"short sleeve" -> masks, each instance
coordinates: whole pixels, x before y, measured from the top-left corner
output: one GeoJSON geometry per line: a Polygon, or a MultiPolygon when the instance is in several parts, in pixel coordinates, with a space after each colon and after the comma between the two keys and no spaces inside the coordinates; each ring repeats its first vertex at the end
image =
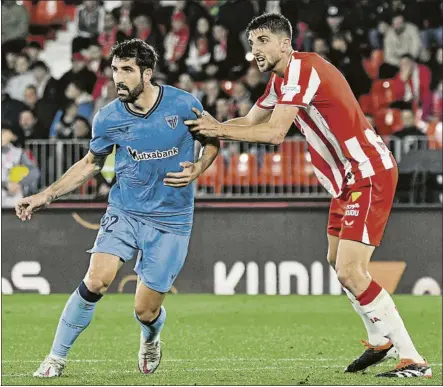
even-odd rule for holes
{"type": "Polygon", "coordinates": [[[263,95],[256,101],[256,105],[260,108],[268,110],[273,110],[278,100],[278,97],[275,91],[275,77],[273,73],[272,75],[268,82],[267,86],[263,95]]]}
{"type": "Polygon", "coordinates": [[[193,107],[197,108],[200,112],[203,112],[204,108],[202,104],[197,98],[193,96],[191,100],[190,118],[193,119],[195,118],[195,115],[193,111],[192,110],[193,107]]]}
{"type": "Polygon", "coordinates": [[[293,58],[290,63],[286,72],[284,85],[282,88],[282,94],[277,103],[282,104],[294,105],[303,108],[307,108],[312,101],[317,92],[320,85],[320,77],[315,67],[309,61],[293,58]]]}
{"type": "Polygon", "coordinates": [[[107,130],[103,117],[103,113],[99,110],[94,117],[92,124],[92,138],[90,142],[90,152],[97,156],[105,156],[110,154],[113,150],[114,143],[110,141],[106,134],[107,130]]]}

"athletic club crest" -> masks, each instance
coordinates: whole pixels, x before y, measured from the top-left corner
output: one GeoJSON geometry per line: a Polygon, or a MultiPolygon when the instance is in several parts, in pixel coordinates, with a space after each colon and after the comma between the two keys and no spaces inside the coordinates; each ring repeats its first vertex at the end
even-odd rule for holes
{"type": "Polygon", "coordinates": [[[173,115],[169,116],[165,116],[165,120],[167,124],[171,129],[175,130],[178,124],[179,120],[179,119],[178,115],[173,115]]]}

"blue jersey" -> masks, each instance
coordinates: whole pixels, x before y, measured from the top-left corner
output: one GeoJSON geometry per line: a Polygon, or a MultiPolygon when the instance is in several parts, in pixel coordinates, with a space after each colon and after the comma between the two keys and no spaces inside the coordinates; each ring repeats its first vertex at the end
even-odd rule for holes
{"type": "Polygon", "coordinates": [[[203,110],[201,103],[192,94],[170,86],[160,86],[159,96],[152,108],[145,115],[132,111],[128,104],[117,99],[101,109],[94,118],[90,146],[91,153],[101,156],[110,154],[116,144],[116,157],[115,162],[116,182],[111,189],[108,200],[111,207],[116,207],[144,220],[158,229],[183,235],[189,235],[192,227],[194,204],[194,194],[192,184],[185,187],[177,188],[165,186],[163,180],[168,172],[181,172],[180,162],[189,161],[194,163],[194,139],[183,121],[197,118],[191,107],[203,110]]]}

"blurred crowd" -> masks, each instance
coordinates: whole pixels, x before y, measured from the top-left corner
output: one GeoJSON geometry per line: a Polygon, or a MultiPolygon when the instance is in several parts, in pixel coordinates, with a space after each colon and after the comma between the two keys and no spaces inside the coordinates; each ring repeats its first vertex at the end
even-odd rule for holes
{"type": "MultiPolygon", "coordinates": [[[[57,80],[51,73],[51,65],[39,59],[45,42],[35,36],[56,40],[57,32],[67,23],[62,17],[55,21],[37,24],[35,14],[30,15],[31,9],[38,9],[38,17],[45,19],[44,0],[2,1],[2,71],[2,156],[29,166],[21,157],[9,155],[24,147],[27,140],[48,139],[90,139],[92,118],[99,109],[116,98],[109,58],[110,49],[115,43],[136,37],[154,46],[161,56],[155,76],[156,83],[175,85],[195,95],[209,112],[221,121],[245,115],[264,90],[269,75],[258,72],[245,36],[246,26],[253,17],[264,12],[280,12],[293,23],[293,47],[299,51],[314,51],[333,64],[344,74],[367,116],[377,130],[397,136],[426,136],[431,126],[441,147],[443,63],[442,0],[223,0],[181,1],[131,0],[120,1],[70,0],[50,2],[65,6],[60,12],[65,15],[67,9],[74,10],[73,17],[77,32],[72,41],[71,54],[72,68],[57,80]],[[383,105],[374,105],[375,87],[380,81],[387,80],[382,91],[390,93],[383,105]],[[398,118],[394,129],[386,116],[378,114],[383,108],[398,118]]],[[[2,173],[2,193],[13,195],[18,189],[23,193],[34,188],[38,173],[30,173],[20,181],[20,189],[8,182],[8,174],[2,173]]],[[[293,127],[287,136],[299,136],[293,127]]],[[[241,150],[248,150],[248,145],[241,145],[241,150]]]]}

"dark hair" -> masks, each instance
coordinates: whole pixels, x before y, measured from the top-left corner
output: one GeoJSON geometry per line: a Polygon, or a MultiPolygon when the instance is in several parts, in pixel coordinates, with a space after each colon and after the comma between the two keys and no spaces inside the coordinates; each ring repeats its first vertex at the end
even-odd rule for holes
{"type": "Polygon", "coordinates": [[[79,115],[76,115],[74,119],[74,123],[76,121],[80,121],[84,123],[87,127],[88,128],[88,132],[92,131],[91,130],[91,125],[87,119],[83,116],[79,115]]]}
{"type": "Polygon", "coordinates": [[[41,61],[37,61],[31,65],[30,69],[33,70],[37,68],[41,68],[45,70],[47,72],[49,72],[49,69],[45,62],[41,61]]]}
{"type": "Polygon", "coordinates": [[[259,29],[266,29],[273,33],[283,33],[292,39],[292,27],[290,22],[287,18],[280,14],[274,13],[266,13],[254,18],[248,25],[246,29],[246,33],[248,36],[251,31],[259,29]]]}
{"type": "Polygon", "coordinates": [[[412,61],[416,61],[416,58],[411,55],[412,54],[406,53],[402,55],[401,54],[401,59],[407,58],[408,59],[412,61]]]}
{"type": "Polygon", "coordinates": [[[154,70],[159,58],[158,55],[153,47],[142,40],[138,39],[130,39],[117,44],[112,49],[110,57],[111,61],[115,57],[122,59],[127,59],[134,58],[137,64],[140,68],[141,75],[148,68],[154,70]]]}
{"type": "Polygon", "coordinates": [[[413,106],[411,102],[402,101],[400,100],[401,101],[396,101],[391,103],[389,106],[390,108],[402,110],[413,110],[413,106]]]}

